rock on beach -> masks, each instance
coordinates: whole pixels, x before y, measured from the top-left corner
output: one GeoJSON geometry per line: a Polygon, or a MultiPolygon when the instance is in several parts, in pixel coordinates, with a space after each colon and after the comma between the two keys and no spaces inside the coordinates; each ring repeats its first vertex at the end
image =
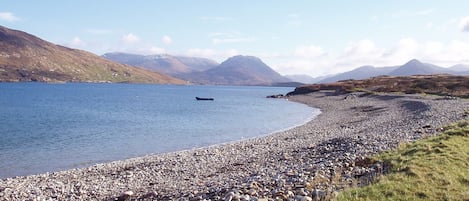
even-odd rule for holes
{"type": "Polygon", "coordinates": [[[184,151],[147,156],[95,165],[90,167],[57,172],[3,179],[0,180],[0,200],[260,200],[284,199],[293,200],[329,200],[344,188],[369,184],[378,175],[386,171],[384,164],[375,164],[367,158],[374,154],[397,147],[399,143],[411,141],[436,134],[439,128],[447,124],[465,118],[465,113],[469,108],[469,102],[463,99],[444,99],[428,96],[384,94],[379,95],[357,94],[352,96],[331,94],[326,92],[316,92],[311,94],[290,96],[289,100],[300,102],[321,109],[321,115],[305,124],[289,130],[262,137],[236,142],[184,151]]]}

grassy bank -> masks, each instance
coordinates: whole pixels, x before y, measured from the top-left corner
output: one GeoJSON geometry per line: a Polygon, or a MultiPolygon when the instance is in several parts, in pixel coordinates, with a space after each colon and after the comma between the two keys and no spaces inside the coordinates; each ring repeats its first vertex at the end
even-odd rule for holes
{"type": "Polygon", "coordinates": [[[397,150],[390,151],[376,156],[374,160],[381,161],[386,164],[390,164],[391,169],[389,173],[380,177],[376,183],[366,187],[349,189],[339,194],[336,200],[469,200],[469,120],[465,120],[451,125],[444,128],[443,134],[400,146],[397,150]]]}

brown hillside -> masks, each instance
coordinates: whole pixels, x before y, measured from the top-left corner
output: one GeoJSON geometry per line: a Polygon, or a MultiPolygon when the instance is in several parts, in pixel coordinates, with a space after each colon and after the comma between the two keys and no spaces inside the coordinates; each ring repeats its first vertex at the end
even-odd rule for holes
{"type": "Polygon", "coordinates": [[[339,93],[348,93],[357,91],[372,92],[392,92],[412,94],[417,93],[422,93],[447,96],[452,96],[469,98],[469,76],[437,75],[418,75],[414,76],[382,76],[361,80],[346,80],[333,83],[320,84],[306,85],[298,87],[288,95],[304,94],[322,90],[333,90],[339,93]]]}
{"type": "Polygon", "coordinates": [[[110,61],[88,52],[56,45],[24,32],[10,29],[0,26],[0,81],[8,82],[29,81],[52,82],[120,82],[143,83],[174,84],[184,84],[184,81],[164,75],[143,69],[110,61]]]}

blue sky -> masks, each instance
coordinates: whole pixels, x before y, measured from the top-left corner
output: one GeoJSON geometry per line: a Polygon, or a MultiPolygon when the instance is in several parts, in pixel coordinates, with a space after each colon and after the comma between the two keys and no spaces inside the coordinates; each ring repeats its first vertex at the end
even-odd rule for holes
{"type": "Polygon", "coordinates": [[[257,56],[270,66],[282,74],[307,74],[313,77],[346,71],[364,65],[386,66],[402,64],[413,58],[443,66],[448,66],[460,63],[469,65],[469,1],[441,1],[425,0],[403,1],[377,1],[367,0],[345,1],[334,0],[326,1],[266,1],[259,0],[255,1],[175,0],[171,1],[147,0],[130,1],[108,0],[55,1],[51,0],[32,1],[18,0],[14,1],[0,0],[0,25],[27,32],[54,43],[85,50],[101,55],[107,52],[123,52],[143,54],[165,54],[204,57],[221,62],[231,56],[240,54],[257,56]]]}

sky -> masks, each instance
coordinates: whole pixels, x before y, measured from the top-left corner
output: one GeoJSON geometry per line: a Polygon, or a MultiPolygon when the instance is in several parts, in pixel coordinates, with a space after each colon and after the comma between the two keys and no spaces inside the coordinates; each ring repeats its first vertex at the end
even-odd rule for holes
{"type": "Polygon", "coordinates": [[[112,0],[44,0],[38,1],[14,0],[0,0],[0,25],[32,34],[53,43],[84,50],[100,55],[110,52],[121,52],[147,55],[164,54],[210,58],[220,63],[234,55],[250,55],[258,57],[282,75],[305,74],[314,77],[328,75],[346,71],[365,65],[372,65],[377,67],[401,65],[412,59],[447,67],[457,64],[469,64],[469,1],[465,0],[379,0],[356,0],[352,1],[334,0],[323,1],[305,0],[288,1],[284,0],[239,0],[235,1],[215,0],[138,0],[134,1],[112,0]]]}

